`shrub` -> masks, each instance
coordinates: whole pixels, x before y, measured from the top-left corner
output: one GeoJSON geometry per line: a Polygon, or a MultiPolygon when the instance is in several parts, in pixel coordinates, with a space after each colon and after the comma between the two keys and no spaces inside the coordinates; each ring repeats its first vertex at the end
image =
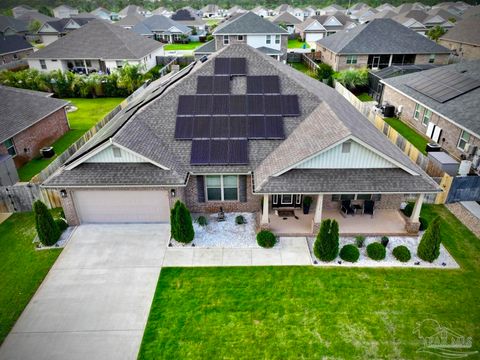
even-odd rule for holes
{"type": "Polygon", "coordinates": [[[408,248],[407,247],[402,245],[403,246],[398,246],[394,248],[392,253],[393,253],[394,256],[398,261],[405,262],[409,261],[411,258],[411,254],[408,248]]]}
{"type": "Polygon", "coordinates": [[[355,69],[351,68],[353,69],[349,69],[341,71],[336,74],[336,80],[346,87],[351,91],[355,90],[356,88],[360,88],[368,85],[368,71],[366,68],[362,69],[355,69]]]}
{"type": "Polygon", "coordinates": [[[328,80],[333,76],[334,72],[333,68],[329,65],[324,63],[320,63],[317,69],[317,77],[321,82],[321,80],[328,79],[328,80]]]}
{"type": "Polygon", "coordinates": [[[355,243],[358,248],[362,248],[364,244],[365,240],[365,236],[362,236],[360,235],[355,237],[355,243]]]}
{"type": "Polygon", "coordinates": [[[441,239],[440,232],[440,217],[436,217],[432,222],[428,228],[423,235],[417,250],[417,254],[421,259],[425,261],[432,262],[438,258],[440,250],[441,239]]]}
{"type": "Polygon", "coordinates": [[[321,226],[314,245],[314,253],[317,258],[322,261],[330,261],[334,260],[337,256],[339,251],[339,233],[338,224],[335,220],[327,219],[322,221],[321,226]]]}
{"type": "Polygon", "coordinates": [[[370,258],[374,260],[383,260],[386,256],[386,252],[385,248],[381,243],[376,242],[369,244],[367,247],[367,253],[370,258]]]}
{"type": "Polygon", "coordinates": [[[271,248],[275,245],[276,241],[276,239],[275,235],[271,232],[267,230],[263,230],[258,233],[256,237],[258,245],[264,248],[271,248]]]}
{"type": "Polygon", "coordinates": [[[66,218],[63,208],[62,208],[59,215],[60,215],[60,218],[66,219],[66,218]]]}
{"type": "Polygon", "coordinates": [[[414,204],[415,203],[409,202],[403,210],[402,210],[405,216],[410,217],[413,211],[414,205],[414,204]]]}
{"type": "Polygon", "coordinates": [[[236,215],[235,222],[237,225],[241,225],[246,223],[244,216],[240,215],[238,215],[237,217],[236,215]]]}
{"type": "Polygon", "coordinates": [[[188,243],[192,241],[194,237],[194,231],[191,216],[189,211],[186,207],[181,201],[177,200],[177,201],[171,211],[171,235],[176,241],[184,243],[188,243]]]}
{"type": "Polygon", "coordinates": [[[201,226],[205,226],[209,223],[208,222],[205,216],[199,216],[197,219],[197,223],[201,226]]]}
{"type": "Polygon", "coordinates": [[[33,205],[33,209],[35,216],[35,221],[37,233],[40,241],[43,245],[47,246],[51,246],[55,244],[58,240],[61,234],[59,229],[51,214],[45,204],[39,200],[36,200],[33,205]]]}
{"type": "Polygon", "coordinates": [[[419,230],[422,231],[426,230],[428,227],[428,222],[425,218],[421,217],[419,217],[420,226],[419,230]]]}
{"type": "Polygon", "coordinates": [[[60,232],[62,232],[68,228],[68,224],[67,223],[63,218],[58,218],[60,219],[55,219],[55,222],[60,232]]]}
{"type": "Polygon", "coordinates": [[[350,262],[355,262],[359,259],[360,253],[357,247],[351,244],[346,245],[341,248],[340,252],[340,258],[345,261],[350,262]]]}
{"type": "Polygon", "coordinates": [[[381,243],[384,247],[388,247],[387,246],[389,242],[389,238],[387,236],[383,236],[381,239],[381,243]]]}

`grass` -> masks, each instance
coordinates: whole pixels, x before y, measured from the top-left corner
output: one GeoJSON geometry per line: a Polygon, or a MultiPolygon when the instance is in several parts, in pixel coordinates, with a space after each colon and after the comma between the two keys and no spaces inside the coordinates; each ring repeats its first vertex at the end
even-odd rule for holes
{"type": "Polygon", "coordinates": [[[443,206],[425,204],[422,215],[431,221],[436,216],[442,216],[441,232],[444,244],[463,268],[459,270],[407,268],[250,267],[224,268],[164,268],[159,280],[138,359],[203,359],[207,358],[278,359],[366,359],[439,359],[436,355],[416,352],[422,344],[414,331],[417,323],[427,319],[435,319],[442,325],[474,339],[472,350],[480,350],[480,309],[478,305],[480,301],[480,241],[443,206]]]}
{"type": "MultiPolygon", "coordinates": [[[[0,225],[0,271],[1,275],[0,286],[0,345],[32,297],[60,253],[60,249],[36,251],[32,242],[36,234],[33,213],[13,213],[7,220],[0,225]]],[[[59,214],[56,209],[55,214],[59,214]]]]}
{"type": "Polygon", "coordinates": [[[210,19],[206,20],[206,25],[210,27],[211,26],[217,25],[223,20],[221,19],[210,19]]]}
{"type": "MultiPolygon", "coordinates": [[[[66,99],[79,109],[74,112],[68,113],[68,119],[71,129],[60,138],[52,145],[57,155],[61,154],[71,145],[101,120],[124,99],[122,98],[98,98],[94,99],[78,98],[71,98],[66,99]]],[[[21,181],[28,181],[34,176],[40,172],[50,164],[56,157],[46,159],[39,157],[30,161],[18,169],[18,174],[21,181]]]]}
{"type": "Polygon", "coordinates": [[[289,39],[288,42],[288,48],[291,49],[300,48],[304,48],[304,44],[306,48],[310,48],[309,44],[305,42],[301,41],[297,39],[289,39]]]}
{"type": "Polygon", "coordinates": [[[311,77],[316,79],[316,75],[314,71],[313,71],[302,62],[289,62],[288,64],[297,70],[302,72],[311,77]]]}
{"type": "Polygon", "coordinates": [[[426,156],[426,146],[429,140],[420,134],[415,130],[401,120],[397,118],[385,118],[384,120],[392,127],[396,130],[407,140],[416,148],[420,151],[426,156]]]}
{"type": "Polygon", "coordinates": [[[360,101],[365,102],[373,101],[374,100],[368,93],[364,92],[357,95],[356,96],[360,101]]]}
{"type": "Polygon", "coordinates": [[[204,44],[205,43],[199,42],[192,42],[194,41],[184,44],[168,44],[164,46],[164,50],[194,50],[198,47],[204,44]]]}

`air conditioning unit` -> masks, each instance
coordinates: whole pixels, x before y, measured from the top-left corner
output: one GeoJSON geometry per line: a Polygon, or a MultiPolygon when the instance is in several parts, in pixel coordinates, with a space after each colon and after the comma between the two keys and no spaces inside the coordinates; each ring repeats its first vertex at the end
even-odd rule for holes
{"type": "Polygon", "coordinates": [[[469,148],[469,158],[470,158],[476,155],[477,151],[478,151],[478,147],[476,146],[472,146],[470,147],[469,148]]]}
{"type": "Polygon", "coordinates": [[[399,105],[397,109],[397,112],[396,113],[398,117],[402,112],[403,110],[403,105],[399,105]]]}

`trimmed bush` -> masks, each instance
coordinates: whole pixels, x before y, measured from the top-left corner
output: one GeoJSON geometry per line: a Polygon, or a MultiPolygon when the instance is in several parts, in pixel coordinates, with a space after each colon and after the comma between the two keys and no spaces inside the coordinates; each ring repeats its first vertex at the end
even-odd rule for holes
{"type": "Polygon", "coordinates": [[[176,241],[184,243],[189,243],[193,240],[194,236],[194,231],[191,216],[189,211],[185,205],[180,201],[178,199],[171,211],[171,235],[176,241]]]}
{"type": "Polygon", "coordinates": [[[414,203],[413,202],[409,202],[406,206],[402,211],[403,212],[405,216],[410,217],[413,211],[414,205],[414,203]]]}
{"type": "Polygon", "coordinates": [[[314,253],[317,258],[322,261],[333,261],[337,257],[339,250],[339,233],[338,224],[336,220],[327,219],[322,221],[321,226],[314,245],[314,253]]]}
{"type": "Polygon", "coordinates": [[[419,217],[420,226],[419,230],[421,231],[425,231],[428,227],[428,222],[425,218],[421,217],[419,217]]]}
{"type": "Polygon", "coordinates": [[[51,246],[55,244],[58,240],[61,233],[56,222],[54,220],[51,214],[45,204],[39,200],[36,200],[33,205],[33,209],[35,216],[35,221],[37,233],[40,241],[43,245],[47,246],[51,246]]]}
{"type": "Polygon", "coordinates": [[[276,239],[275,235],[271,232],[267,230],[263,230],[258,233],[257,234],[256,238],[258,245],[264,248],[271,248],[275,245],[276,241],[276,239]]]}
{"type": "Polygon", "coordinates": [[[440,227],[440,218],[436,217],[432,222],[423,235],[417,250],[418,257],[425,261],[432,262],[439,257],[440,247],[441,242],[440,227]]]}
{"type": "Polygon", "coordinates": [[[410,251],[407,247],[402,245],[403,246],[398,246],[394,248],[392,253],[397,260],[403,262],[407,262],[411,259],[411,255],[410,251]]]}
{"type": "Polygon", "coordinates": [[[197,219],[197,223],[201,226],[205,226],[209,223],[208,222],[205,216],[199,216],[197,219]]]}
{"type": "Polygon", "coordinates": [[[384,247],[388,247],[387,246],[389,242],[389,238],[387,236],[383,236],[381,239],[381,243],[384,247]]]}
{"type": "Polygon", "coordinates": [[[367,253],[370,258],[377,261],[385,259],[386,255],[386,251],[384,246],[380,243],[376,242],[369,244],[366,249],[367,249],[367,253]]]}
{"type": "Polygon", "coordinates": [[[240,215],[238,215],[237,217],[236,215],[235,222],[237,225],[241,225],[246,223],[244,216],[240,215]]]}
{"type": "Polygon", "coordinates": [[[355,237],[355,243],[358,248],[362,248],[364,244],[366,238],[364,237],[366,236],[362,236],[360,235],[355,237]]]}
{"type": "Polygon", "coordinates": [[[56,223],[58,228],[60,232],[62,232],[68,228],[68,224],[67,223],[63,218],[58,218],[60,219],[55,219],[55,223],[56,223]]]}
{"type": "Polygon", "coordinates": [[[360,253],[357,247],[351,244],[347,244],[349,245],[344,245],[340,251],[340,258],[345,261],[354,263],[354,262],[358,261],[360,254],[360,253]]]}

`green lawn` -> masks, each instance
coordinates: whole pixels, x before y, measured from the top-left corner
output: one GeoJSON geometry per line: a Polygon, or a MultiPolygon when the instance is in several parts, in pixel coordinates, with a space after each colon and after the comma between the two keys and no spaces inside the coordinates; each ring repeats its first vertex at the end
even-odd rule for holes
{"type": "Polygon", "coordinates": [[[422,345],[414,331],[417,322],[428,319],[435,319],[441,324],[463,335],[473,337],[473,350],[480,350],[480,256],[480,241],[442,206],[426,205],[422,213],[429,221],[438,215],[443,218],[442,227],[443,242],[461,266],[462,270],[399,268],[257,267],[217,268],[163,268],[160,277],[138,359],[328,359],[440,359],[435,355],[415,352],[422,345]]]}
{"type": "Polygon", "coordinates": [[[310,48],[311,47],[307,43],[297,39],[289,39],[288,42],[288,48],[291,49],[300,48],[304,48],[304,44],[306,48],[310,48]]]}
{"type": "MultiPolygon", "coordinates": [[[[125,99],[121,98],[98,98],[94,99],[76,98],[64,99],[69,101],[79,109],[74,112],[68,113],[68,119],[71,129],[53,144],[53,146],[57,155],[62,153],[85,133],[101,120],[115,107],[125,99]]],[[[55,158],[47,159],[40,157],[30,161],[18,169],[20,181],[28,181],[34,176],[48,166],[55,158]]]]}
{"type": "Polygon", "coordinates": [[[212,26],[217,25],[223,20],[221,19],[210,19],[206,20],[206,22],[207,27],[208,26],[212,26]]]}
{"type": "Polygon", "coordinates": [[[204,44],[205,43],[199,42],[190,42],[186,44],[168,44],[164,46],[164,50],[194,50],[198,47],[204,44]]]}
{"type": "Polygon", "coordinates": [[[312,77],[316,79],[316,75],[314,71],[313,71],[302,62],[289,62],[288,64],[297,70],[302,72],[311,77],[312,77]]]}
{"type": "Polygon", "coordinates": [[[32,297],[60,253],[60,249],[36,251],[32,241],[36,234],[33,213],[15,213],[0,225],[0,320],[0,344],[2,343],[25,307],[32,297]]]}
{"type": "Polygon", "coordinates": [[[396,130],[406,139],[410,142],[419,150],[426,156],[426,146],[430,140],[420,134],[415,130],[401,120],[397,118],[385,118],[384,120],[391,126],[396,130]]]}
{"type": "Polygon", "coordinates": [[[357,95],[356,96],[360,101],[365,102],[373,101],[374,100],[368,93],[364,92],[357,95]]]}

